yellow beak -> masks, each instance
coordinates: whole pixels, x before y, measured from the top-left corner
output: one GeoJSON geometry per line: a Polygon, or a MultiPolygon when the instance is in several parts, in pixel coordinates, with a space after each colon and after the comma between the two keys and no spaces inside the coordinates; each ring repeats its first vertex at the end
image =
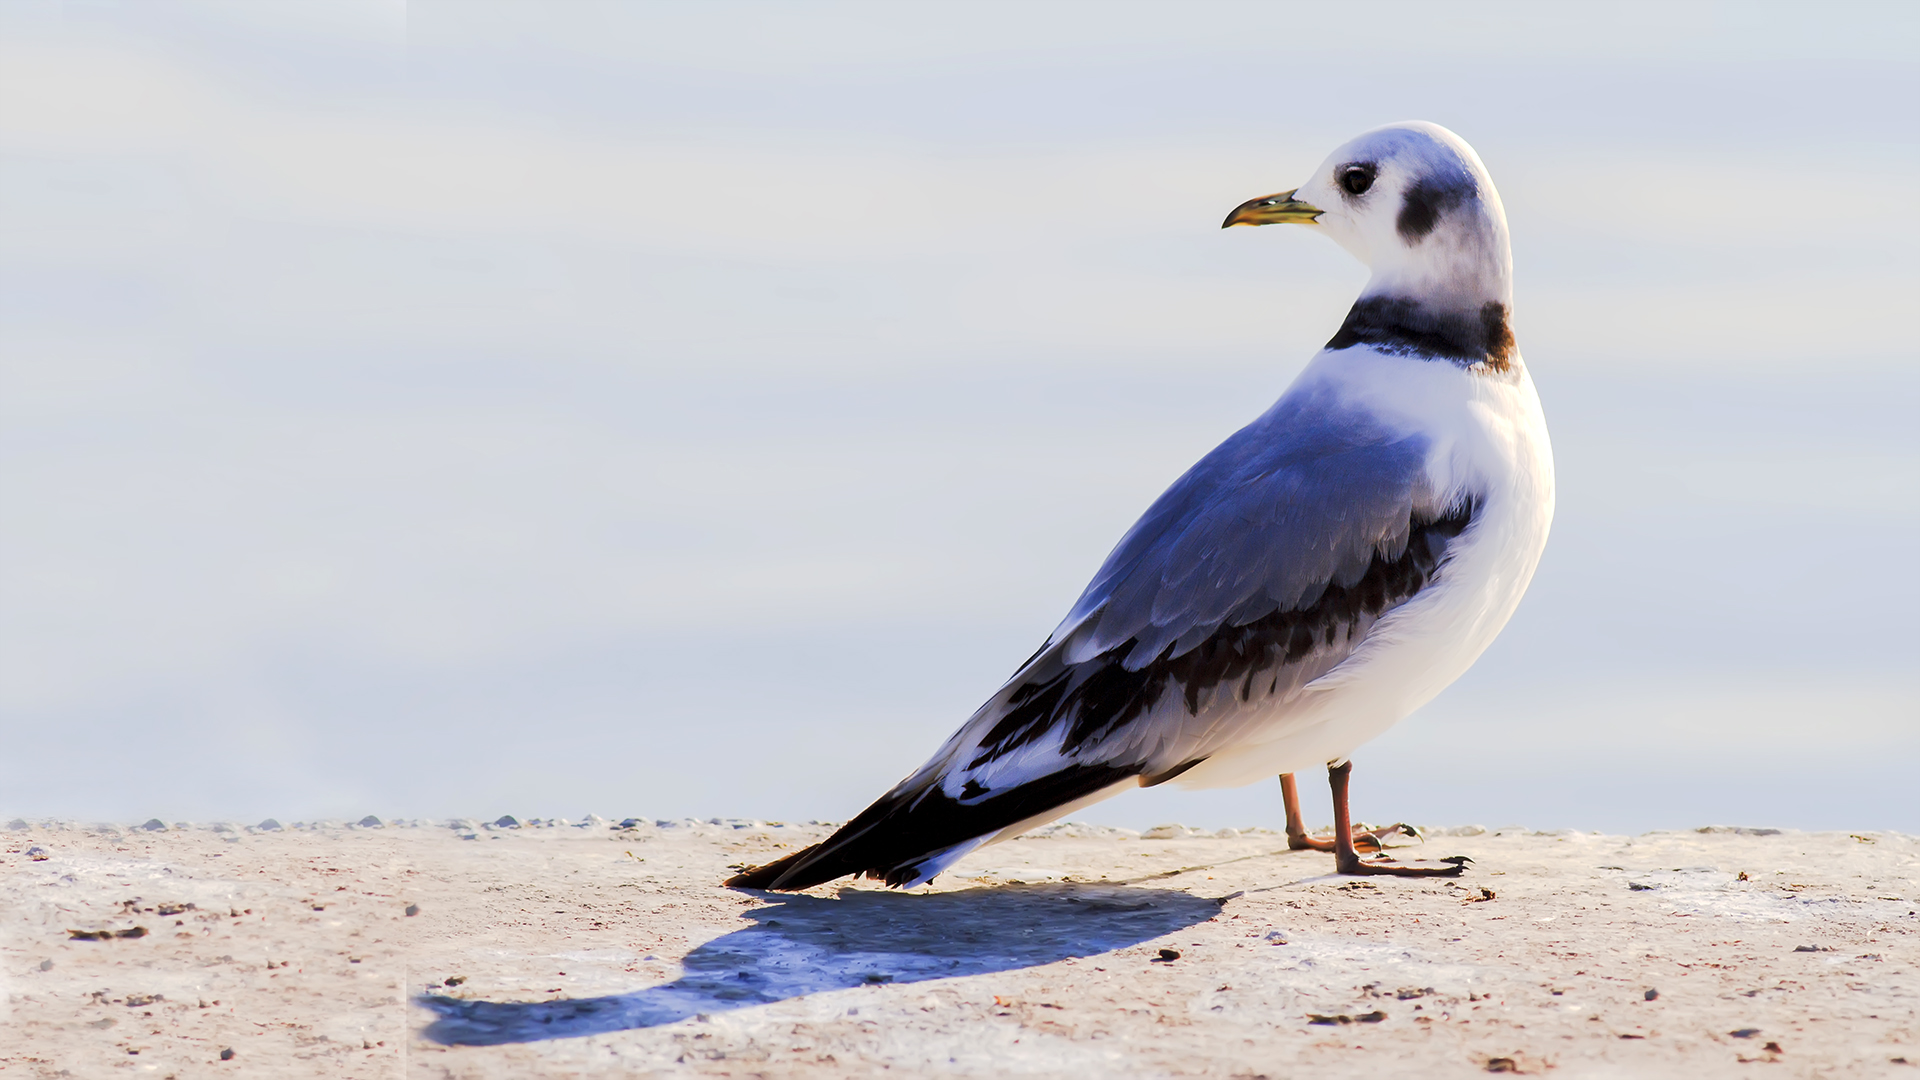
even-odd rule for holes
{"type": "Polygon", "coordinates": [[[1254,226],[1281,223],[1313,223],[1324,211],[1308,203],[1294,199],[1295,189],[1281,193],[1259,197],[1248,201],[1235,208],[1224,221],[1222,228],[1238,225],[1254,226]]]}

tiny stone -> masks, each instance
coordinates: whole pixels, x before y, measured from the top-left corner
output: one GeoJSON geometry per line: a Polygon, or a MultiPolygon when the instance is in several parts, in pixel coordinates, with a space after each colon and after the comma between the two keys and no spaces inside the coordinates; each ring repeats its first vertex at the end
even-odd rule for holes
{"type": "Polygon", "coordinates": [[[1644,1000],[1651,1001],[1658,999],[1659,995],[1659,991],[1655,989],[1649,989],[1645,991],[1644,1000]]]}
{"type": "Polygon", "coordinates": [[[1163,948],[1158,951],[1157,962],[1171,962],[1177,960],[1181,957],[1180,951],[1169,948],[1163,948]]]}
{"type": "Polygon", "coordinates": [[[417,904],[408,904],[404,910],[404,914],[409,917],[418,915],[420,909],[417,904]]]}
{"type": "Polygon", "coordinates": [[[1742,1028],[1729,1032],[1730,1036],[1736,1038],[1750,1038],[1760,1033],[1761,1029],[1755,1028],[1742,1028]]]}
{"type": "Polygon", "coordinates": [[[230,1048],[222,1048],[219,1053],[219,1059],[223,1061],[232,1060],[235,1056],[235,1051],[230,1048]]]}
{"type": "Polygon", "coordinates": [[[50,970],[54,967],[54,962],[50,959],[44,959],[39,965],[39,970],[44,972],[50,970]]]}

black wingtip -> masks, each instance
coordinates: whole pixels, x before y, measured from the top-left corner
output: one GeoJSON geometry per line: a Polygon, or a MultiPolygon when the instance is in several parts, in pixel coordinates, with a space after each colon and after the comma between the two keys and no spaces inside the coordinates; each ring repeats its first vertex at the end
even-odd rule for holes
{"type": "MultiPolygon", "coordinates": [[[[818,850],[816,845],[771,863],[748,869],[728,879],[723,883],[725,887],[766,890],[777,890],[779,879],[798,862],[818,850]]],[[[805,886],[789,886],[789,888],[801,888],[805,886]]]]}
{"type": "Polygon", "coordinates": [[[1030,820],[1084,796],[1135,781],[1139,767],[1075,763],[1015,787],[964,804],[936,787],[897,787],[820,843],[766,865],[749,869],[724,882],[728,887],[795,892],[850,875],[864,874],[899,889],[917,880],[930,858],[974,839],[988,836],[1018,822],[1030,820]]]}

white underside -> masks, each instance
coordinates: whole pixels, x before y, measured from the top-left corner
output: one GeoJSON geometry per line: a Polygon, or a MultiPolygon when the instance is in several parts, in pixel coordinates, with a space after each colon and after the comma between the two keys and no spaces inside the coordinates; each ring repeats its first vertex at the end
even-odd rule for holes
{"type": "MultiPolygon", "coordinates": [[[[1162,700],[1166,715],[1115,732],[1127,745],[1097,745],[1077,752],[1086,760],[1132,759],[1140,741],[1156,743],[1149,770],[1168,770],[1199,757],[1205,759],[1170,782],[1188,788],[1235,787],[1343,759],[1438,695],[1470,667],[1503,629],[1530,583],[1547,538],[1555,502],[1551,449],[1538,396],[1517,354],[1510,372],[1499,374],[1462,369],[1454,363],[1386,355],[1360,347],[1315,356],[1298,383],[1322,382],[1346,401],[1362,406],[1389,426],[1428,439],[1427,482],[1441,499],[1477,497],[1480,508],[1472,524],[1451,543],[1434,583],[1378,621],[1352,656],[1293,694],[1230,704],[1206,716],[1198,730],[1177,693],[1162,700]]],[[[1003,840],[1131,788],[1142,781],[1128,779],[988,835],[951,847],[921,862],[917,882],[929,879],[981,845],[1003,840]]],[[[1062,731],[1055,732],[968,775],[998,788],[1060,767],[1062,731]]],[[[954,743],[925,768],[937,770],[970,747],[954,743]]]]}
{"type": "Polygon", "coordinates": [[[1234,725],[1236,738],[1172,782],[1190,788],[1237,786],[1341,760],[1428,702],[1465,672],[1493,641],[1514,612],[1538,565],[1554,510],[1552,451],[1537,393],[1517,354],[1510,377],[1464,370],[1450,363],[1419,360],[1354,349],[1318,356],[1303,377],[1337,380],[1345,394],[1435,440],[1427,467],[1438,491],[1481,493],[1480,514],[1451,546],[1436,583],[1379,621],[1353,655],[1289,700],[1266,704],[1268,715],[1234,725]]]}

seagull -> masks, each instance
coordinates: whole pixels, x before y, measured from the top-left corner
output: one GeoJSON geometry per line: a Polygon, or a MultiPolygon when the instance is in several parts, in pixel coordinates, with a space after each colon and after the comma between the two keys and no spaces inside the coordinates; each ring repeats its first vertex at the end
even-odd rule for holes
{"type": "Polygon", "coordinates": [[[1436,696],[1470,667],[1509,620],[1533,576],[1548,535],[1555,500],[1550,440],[1538,396],[1512,336],[1511,250],[1503,206],[1479,155],[1455,133],[1429,122],[1402,122],[1367,131],[1337,149],[1300,188],[1243,202],[1222,227],[1293,224],[1326,234],[1370,268],[1370,278],[1334,336],[1271,407],[1192,466],[1126,532],[1052,635],[928,761],[821,843],[729,879],[731,887],[794,891],[860,873],[898,888],[924,884],[977,847],[1013,836],[1136,786],[1237,787],[1282,773],[1291,834],[1299,830],[1291,773],[1326,765],[1336,814],[1331,846],[1341,875],[1457,876],[1465,859],[1422,864],[1359,856],[1348,804],[1350,754],[1436,696]]]}

